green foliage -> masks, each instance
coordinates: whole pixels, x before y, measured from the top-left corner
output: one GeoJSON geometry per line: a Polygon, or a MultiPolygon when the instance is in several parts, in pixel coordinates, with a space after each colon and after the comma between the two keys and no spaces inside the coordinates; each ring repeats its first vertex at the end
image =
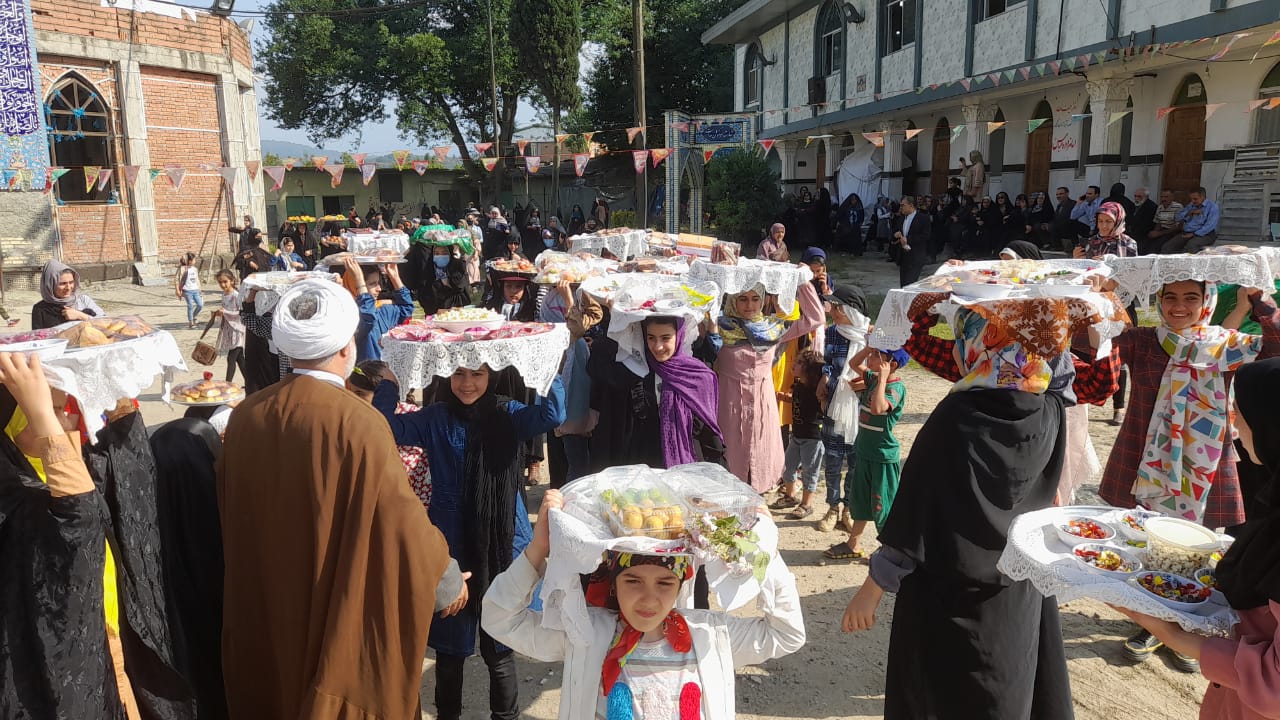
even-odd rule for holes
{"type": "Polygon", "coordinates": [[[578,54],[582,47],[581,12],[581,0],[513,0],[509,33],[517,50],[522,70],[530,76],[546,103],[554,109],[569,110],[577,105],[580,95],[577,83],[579,67],[578,54]]]}
{"type": "Polygon", "coordinates": [[[281,158],[273,153],[267,153],[262,159],[262,166],[266,167],[279,166],[284,164],[281,158]]]}
{"type": "MultiPolygon", "coordinates": [[[[645,38],[646,104],[649,147],[661,146],[662,111],[676,109],[692,112],[725,112],[733,107],[733,49],[726,46],[702,45],[701,34],[741,5],[744,0],[645,0],[645,38]]],[[[631,0],[597,0],[584,6],[584,27],[587,40],[599,44],[603,50],[590,76],[583,109],[568,118],[569,132],[607,128],[615,128],[595,138],[615,148],[629,147],[623,128],[634,125],[633,73],[633,21],[631,0]]]]}
{"type": "Polygon", "coordinates": [[[744,243],[754,242],[783,207],[779,186],[779,176],[770,168],[760,147],[754,144],[741,146],[737,151],[714,157],[706,167],[705,189],[708,206],[715,214],[715,222],[721,239],[744,243]]]}
{"type": "Polygon", "coordinates": [[[612,211],[611,216],[611,225],[614,227],[625,227],[636,228],[636,214],[634,210],[627,209],[612,211]]]}

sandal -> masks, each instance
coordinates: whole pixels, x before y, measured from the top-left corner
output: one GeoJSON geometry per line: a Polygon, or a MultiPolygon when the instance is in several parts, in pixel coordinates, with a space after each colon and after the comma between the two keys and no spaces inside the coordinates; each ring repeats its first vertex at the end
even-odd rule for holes
{"type": "Polygon", "coordinates": [[[813,514],[813,508],[810,506],[806,506],[802,504],[797,506],[789,515],[790,519],[799,520],[803,520],[813,514]]]}
{"type": "Polygon", "coordinates": [[[776,500],[768,507],[773,510],[782,510],[792,508],[798,506],[800,503],[799,499],[788,495],[783,495],[776,500]]]}
{"type": "Polygon", "coordinates": [[[863,557],[863,552],[849,548],[847,542],[842,541],[833,545],[822,553],[827,559],[859,559],[863,557]]]}

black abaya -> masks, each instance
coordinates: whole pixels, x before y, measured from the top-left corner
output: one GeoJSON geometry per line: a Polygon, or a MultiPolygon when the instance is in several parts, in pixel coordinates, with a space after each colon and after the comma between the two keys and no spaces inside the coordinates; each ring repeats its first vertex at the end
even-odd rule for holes
{"type": "Polygon", "coordinates": [[[938,404],[913,444],[926,452],[912,452],[903,467],[899,490],[880,537],[882,544],[903,552],[916,567],[903,581],[896,600],[886,682],[886,718],[1053,719],[1074,717],[1055,600],[1041,596],[1028,582],[1012,582],[995,569],[1014,516],[1052,506],[1063,463],[1065,432],[1063,400],[1053,392],[1040,395],[1008,390],[980,389],[951,393],[938,404]]]}

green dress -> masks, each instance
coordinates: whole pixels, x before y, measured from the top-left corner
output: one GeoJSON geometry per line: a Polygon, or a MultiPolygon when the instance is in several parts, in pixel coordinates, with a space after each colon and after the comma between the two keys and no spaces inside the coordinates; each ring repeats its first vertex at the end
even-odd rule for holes
{"type": "Polygon", "coordinates": [[[892,432],[902,415],[906,396],[905,385],[899,380],[892,380],[886,384],[885,396],[891,406],[889,412],[883,415],[871,414],[868,409],[876,380],[874,373],[866,374],[868,388],[862,392],[858,434],[854,442],[855,460],[852,470],[846,475],[846,498],[852,520],[874,521],[878,532],[889,514],[898,487],[901,469],[900,444],[892,432]]]}

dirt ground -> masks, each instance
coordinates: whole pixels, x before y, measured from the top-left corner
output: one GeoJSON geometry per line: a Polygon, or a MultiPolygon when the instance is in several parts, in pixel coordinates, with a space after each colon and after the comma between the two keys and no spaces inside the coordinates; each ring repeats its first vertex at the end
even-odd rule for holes
{"type": "MultiPolygon", "coordinates": [[[[826,561],[820,552],[843,536],[837,532],[819,533],[812,522],[780,519],[782,555],[797,577],[808,634],[808,644],[796,654],[740,671],[736,688],[738,716],[742,718],[877,718],[882,716],[885,661],[892,618],[892,595],[882,603],[876,627],[866,633],[847,635],[840,632],[840,620],[846,604],[867,576],[866,561],[826,561]]],[[[1122,656],[1120,644],[1135,626],[1101,603],[1084,600],[1062,605],[1063,640],[1068,657],[1077,718],[1138,716],[1177,719],[1195,718],[1207,682],[1199,675],[1185,675],[1173,669],[1164,652],[1136,667],[1122,656]]],[[[135,314],[174,334],[187,356],[200,333],[187,328],[184,305],[168,286],[146,288],[115,282],[86,289],[111,314],[135,314]]],[[[557,717],[561,674],[558,666],[518,660],[522,716],[542,720],[557,717]]],[[[950,385],[913,365],[902,372],[908,388],[907,410],[897,430],[906,456],[918,429],[950,385]]],[[[859,259],[832,257],[832,273],[836,281],[861,284],[876,307],[885,290],[897,286],[897,268],[874,253],[859,259]]],[[[469,720],[487,717],[487,675],[479,656],[469,660],[464,715],[469,720]]],[[[1111,408],[1092,408],[1091,437],[1104,463],[1117,431],[1109,423],[1111,408]]],[[[145,417],[152,426],[181,416],[183,408],[160,403],[158,383],[141,398],[145,417]]],[[[22,318],[21,328],[29,328],[29,308],[38,298],[35,293],[10,291],[6,303],[12,316],[22,318]]],[[[433,718],[434,661],[426,659],[422,689],[424,718],[433,718]]],[[[218,305],[219,292],[206,277],[206,308],[218,305]]],[[[544,485],[530,491],[530,507],[537,507],[544,485]]],[[[178,380],[195,379],[203,368],[188,360],[193,370],[178,380]]],[[[865,549],[875,549],[872,529],[862,538],[865,549]]],[[[221,358],[211,370],[221,379],[225,367],[221,358]]],[[[1084,503],[1096,489],[1096,483],[1084,489],[1084,503]]]]}

